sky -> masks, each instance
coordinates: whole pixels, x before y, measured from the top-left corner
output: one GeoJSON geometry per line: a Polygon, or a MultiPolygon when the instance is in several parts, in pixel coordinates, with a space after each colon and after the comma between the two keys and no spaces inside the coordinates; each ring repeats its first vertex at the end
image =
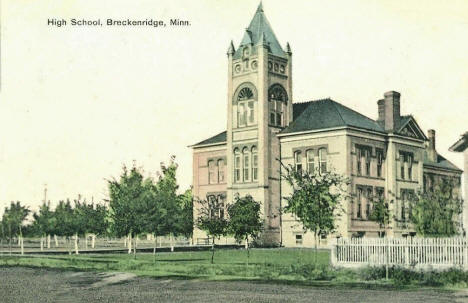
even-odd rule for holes
{"type": "MultiPolygon", "coordinates": [[[[107,180],[118,177],[124,164],[131,166],[134,161],[149,176],[155,176],[162,162],[166,162],[175,154],[178,165],[178,180],[182,191],[192,184],[192,154],[188,146],[227,129],[227,51],[231,38],[237,47],[258,5],[258,1],[246,0],[74,0],[1,0],[0,173],[0,212],[11,201],[22,201],[35,211],[43,199],[45,183],[48,189],[47,198],[54,206],[60,199],[75,198],[80,194],[89,200],[100,201],[107,198],[107,180]],[[172,18],[191,21],[188,27],[123,27],[49,26],[47,19],[64,19],[143,19],[150,18],[167,22],[172,18]]],[[[293,101],[298,102],[329,97],[371,118],[377,118],[377,102],[386,91],[395,90],[401,93],[401,113],[414,115],[423,130],[435,129],[438,152],[463,169],[462,155],[447,150],[468,128],[468,1],[430,1],[404,0],[381,1],[361,0],[348,1],[298,0],[294,1],[264,0],[263,4],[265,13],[280,43],[290,42],[293,54],[293,101]]]]}

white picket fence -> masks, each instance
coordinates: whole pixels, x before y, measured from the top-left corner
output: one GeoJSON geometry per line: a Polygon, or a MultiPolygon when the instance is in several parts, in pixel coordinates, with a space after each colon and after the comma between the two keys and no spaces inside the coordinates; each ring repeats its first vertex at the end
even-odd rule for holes
{"type": "Polygon", "coordinates": [[[358,267],[370,265],[370,266],[395,265],[407,267],[441,269],[451,267],[460,267],[468,269],[468,238],[414,238],[408,237],[406,238],[339,238],[335,240],[331,247],[331,261],[334,266],[347,267],[358,267]]]}

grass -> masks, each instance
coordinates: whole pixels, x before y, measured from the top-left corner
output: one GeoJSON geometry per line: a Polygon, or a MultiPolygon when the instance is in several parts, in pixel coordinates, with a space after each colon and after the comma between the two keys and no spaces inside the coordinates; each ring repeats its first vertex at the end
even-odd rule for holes
{"type": "Polygon", "coordinates": [[[0,255],[0,266],[12,266],[41,267],[68,270],[105,272],[112,271],[129,272],[137,275],[158,278],[188,279],[268,281],[277,283],[368,288],[415,288],[423,286],[457,288],[464,288],[468,286],[468,272],[454,269],[443,272],[418,272],[400,268],[391,268],[389,281],[384,280],[385,272],[383,268],[374,268],[370,267],[357,270],[331,268],[329,264],[329,251],[318,251],[317,263],[314,262],[315,254],[312,249],[251,249],[249,264],[246,264],[247,259],[245,250],[217,250],[215,254],[215,264],[210,264],[211,252],[207,251],[157,253],[156,262],[153,261],[153,255],[149,253],[139,253],[134,261],[133,255],[123,254],[92,254],[63,256],[10,256],[0,255]]]}

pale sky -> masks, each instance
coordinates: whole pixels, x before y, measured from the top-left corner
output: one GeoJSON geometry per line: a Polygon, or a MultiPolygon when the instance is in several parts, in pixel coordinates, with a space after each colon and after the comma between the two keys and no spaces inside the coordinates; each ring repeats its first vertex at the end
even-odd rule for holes
{"type": "MultiPolygon", "coordinates": [[[[231,38],[237,47],[258,5],[258,1],[246,0],[108,0],[104,1],[86,0],[1,0],[1,51],[2,85],[0,95],[0,212],[12,200],[23,201],[35,211],[43,198],[44,183],[48,183],[48,197],[54,206],[59,199],[74,198],[79,193],[88,199],[99,201],[107,197],[106,179],[119,176],[122,164],[132,165],[132,159],[154,177],[161,161],[168,161],[171,154],[176,155],[179,164],[178,177],[181,189],[185,190],[192,182],[192,154],[188,146],[226,129],[227,61],[226,52],[231,38]],[[47,18],[68,19],[142,19],[151,18],[168,22],[172,17],[191,21],[191,27],[140,28],[136,27],[55,27],[47,25],[47,18]]],[[[462,155],[447,150],[468,127],[468,1],[376,1],[370,0],[340,1],[307,0],[299,1],[264,0],[264,10],[281,44],[290,43],[293,51],[293,98],[295,102],[329,97],[374,119],[377,115],[377,102],[387,90],[400,91],[402,114],[413,114],[424,131],[432,127],[436,130],[438,151],[462,169],[462,155]]]]}

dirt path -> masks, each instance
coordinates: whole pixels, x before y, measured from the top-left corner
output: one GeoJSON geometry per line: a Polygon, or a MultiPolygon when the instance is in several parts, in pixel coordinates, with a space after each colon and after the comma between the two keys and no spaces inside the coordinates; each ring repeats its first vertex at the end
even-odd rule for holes
{"type": "Polygon", "coordinates": [[[191,280],[178,280],[156,279],[136,277],[132,274],[121,273],[66,272],[47,269],[13,268],[0,268],[0,302],[153,302],[234,302],[238,303],[247,302],[391,302],[435,302],[439,303],[450,302],[468,302],[468,292],[453,293],[430,290],[412,291],[398,291],[328,288],[298,286],[245,282],[215,282],[191,280]]]}

